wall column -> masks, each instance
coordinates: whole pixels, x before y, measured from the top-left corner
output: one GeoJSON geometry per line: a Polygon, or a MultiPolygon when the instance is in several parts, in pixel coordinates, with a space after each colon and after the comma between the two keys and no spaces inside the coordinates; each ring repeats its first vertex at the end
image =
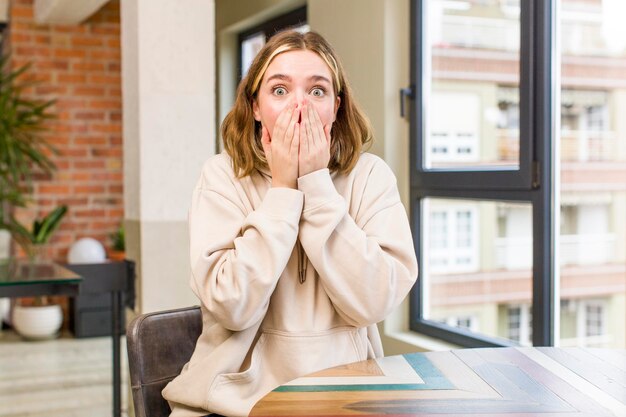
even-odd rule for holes
{"type": "Polygon", "coordinates": [[[189,289],[190,272],[188,250],[187,213],[193,188],[199,175],[202,163],[215,152],[215,43],[214,0],[186,0],[178,3],[168,0],[125,0],[121,2],[122,44],[124,162],[124,190],[127,257],[137,262],[137,300],[140,313],[197,304],[198,300],[189,289]]]}

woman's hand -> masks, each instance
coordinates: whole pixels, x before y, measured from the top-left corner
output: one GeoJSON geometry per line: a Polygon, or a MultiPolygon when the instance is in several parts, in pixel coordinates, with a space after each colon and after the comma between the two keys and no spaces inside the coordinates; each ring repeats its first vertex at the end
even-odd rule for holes
{"type": "Polygon", "coordinates": [[[271,136],[265,126],[262,126],[262,135],[261,140],[262,144],[272,177],[272,187],[278,187],[297,188],[298,168],[298,159],[300,136],[300,126],[298,122],[301,111],[296,102],[287,106],[279,115],[274,126],[271,136]]]}
{"type": "Polygon", "coordinates": [[[299,174],[300,177],[321,169],[327,168],[330,160],[330,126],[324,126],[321,121],[318,113],[314,107],[310,104],[305,102],[301,112],[302,118],[300,125],[299,174]]]}

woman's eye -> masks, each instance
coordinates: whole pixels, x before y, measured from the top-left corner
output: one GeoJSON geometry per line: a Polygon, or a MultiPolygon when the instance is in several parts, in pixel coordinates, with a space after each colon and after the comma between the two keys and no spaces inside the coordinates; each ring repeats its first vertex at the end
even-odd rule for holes
{"type": "Polygon", "coordinates": [[[282,96],[286,94],[287,92],[287,90],[283,87],[277,87],[273,89],[273,93],[278,96],[282,96]]]}
{"type": "Polygon", "coordinates": [[[315,88],[311,90],[311,95],[313,95],[315,97],[322,97],[325,95],[325,91],[321,88],[315,88]]]}

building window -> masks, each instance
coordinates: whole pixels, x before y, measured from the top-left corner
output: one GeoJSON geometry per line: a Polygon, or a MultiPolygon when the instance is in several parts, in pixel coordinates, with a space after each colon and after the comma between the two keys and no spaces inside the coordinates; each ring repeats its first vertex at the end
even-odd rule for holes
{"type": "MultiPolygon", "coordinates": [[[[587,347],[610,347],[616,340],[624,336],[620,334],[613,335],[609,332],[610,318],[608,306],[613,302],[610,298],[596,298],[578,299],[570,298],[561,300],[561,318],[560,341],[561,346],[568,347],[572,346],[587,347]]],[[[623,318],[613,318],[618,320],[619,325],[614,327],[619,329],[623,323],[623,318]]]]}
{"type": "Polygon", "coordinates": [[[477,318],[474,316],[449,316],[443,321],[449,326],[464,329],[472,331],[476,331],[479,327],[477,318]]]}
{"type": "Polygon", "coordinates": [[[478,263],[478,254],[479,250],[476,232],[478,228],[476,207],[464,205],[438,205],[435,201],[431,207],[429,219],[429,255],[430,271],[434,273],[468,272],[476,270],[478,263]]]}
{"type": "Polygon", "coordinates": [[[585,303],[584,335],[587,337],[600,336],[605,334],[605,307],[603,303],[598,301],[593,302],[589,301],[585,303]]]}
{"type": "Polygon", "coordinates": [[[512,340],[526,346],[532,345],[532,312],[529,305],[525,304],[523,305],[508,306],[507,309],[508,322],[507,331],[507,337],[512,340]]]}

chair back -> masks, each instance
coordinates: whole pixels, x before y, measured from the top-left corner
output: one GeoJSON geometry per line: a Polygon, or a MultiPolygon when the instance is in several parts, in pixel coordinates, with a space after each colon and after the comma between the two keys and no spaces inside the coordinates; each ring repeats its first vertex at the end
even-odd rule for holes
{"type": "Polygon", "coordinates": [[[136,317],[129,325],[127,332],[127,345],[131,384],[135,413],[135,417],[167,417],[171,412],[168,404],[161,394],[162,389],[175,377],[179,374],[183,366],[189,361],[202,330],[202,318],[200,307],[195,306],[180,309],[148,313],[136,317]]]}

